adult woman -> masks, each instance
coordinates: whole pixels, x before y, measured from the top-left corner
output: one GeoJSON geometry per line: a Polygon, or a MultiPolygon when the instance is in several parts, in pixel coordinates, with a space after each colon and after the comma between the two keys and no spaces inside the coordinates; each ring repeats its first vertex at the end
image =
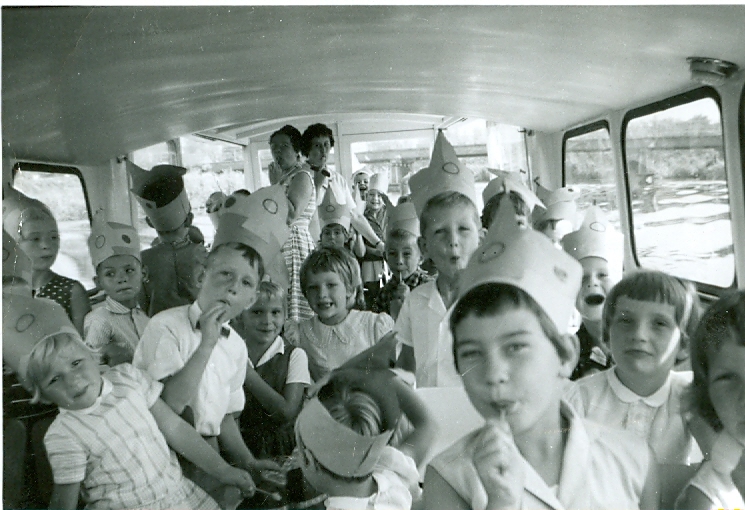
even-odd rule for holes
{"type": "Polygon", "coordinates": [[[298,154],[301,143],[301,133],[292,125],[285,125],[270,136],[270,148],[274,161],[270,167],[270,179],[276,179],[272,182],[286,187],[290,208],[289,221],[291,233],[282,250],[290,277],[290,287],[287,292],[288,300],[288,317],[296,321],[313,317],[313,313],[301,291],[299,277],[301,264],[314,248],[313,238],[309,231],[309,224],[316,211],[316,189],[312,173],[307,165],[301,162],[298,154]]]}

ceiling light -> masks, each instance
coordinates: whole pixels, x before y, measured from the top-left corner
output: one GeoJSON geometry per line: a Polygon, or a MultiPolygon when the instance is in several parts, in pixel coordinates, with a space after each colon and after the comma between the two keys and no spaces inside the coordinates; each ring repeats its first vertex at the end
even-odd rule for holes
{"type": "Polygon", "coordinates": [[[692,80],[703,84],[712,86],[721,84],[728,78],[738,70],[738,65],[731,62],[719,59],[703,57],[688,57],[686,60],[688,61],[692,80]]]}

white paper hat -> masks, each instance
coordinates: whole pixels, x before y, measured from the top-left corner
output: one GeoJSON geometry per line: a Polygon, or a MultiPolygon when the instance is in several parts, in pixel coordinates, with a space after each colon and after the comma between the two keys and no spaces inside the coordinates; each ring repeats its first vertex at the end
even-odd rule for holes
{"type": "Polygon", "coordinates": [[[55,302],[48,299],[13,295],[4,295],[2,307],[3,311],[3,359],[18,376],[22,383],[26,378],[26,372],[29,356],[36,345],[41,341],[53,335],[60,333],[70,333],[79,339],[79,334],[72,324],[63,308],[55,302]]]}
{"type": "Polygon", "coordinates": [[[30,259],[11,236],[3,229],[2,260],[2,273],[3,279],[10,277],[14,277],[22,281],[26,284],[30,290],[32,283],[32,264],[30,259]]]}
{"type": "Polygon", "coordinates": [[[409,186],[411,190],[411,197],[418,215],[421,214],[428,200],[441,193],[449,191],[455,191],[461,193],[469,198],[476,204],[475,178],[472,172],[458,160],[454,149],[445,137],[441,130],[437,135],[429,166],[412,175],[409,180],[409,186]]]}
{"type": "Polygon", "coordinates": [[[369,181],[368,192],[374,190],[380,193],[387,194],[389,185],[389,178],[388,173],[386,170],[385,172],[377,173],[372,175],[369,181]]]}
{"type": "Polygon", "coordinates": [[[556,249],[553,243],[544,235],[531,229],[520,228],[515,218],[515,211],[510,200],[502,200],[492,227],[479,248],[471,257],[467,266],[459,276],[459,298],[475,287],[487,283],[507,283],[523,290],[534,299],[556,326],[560,333],[568,333],[575,306],[576,297],[580,289],[582,274],[582,268],[578,262],[565,253],[556,249]]]}
{"type": "Polygon", "coordinates": [[[54,219],[54,217],[48,206],[39,200],[29,197],[14,188],[10,188],[5,190],[2,202],[3,224],[3,229],[17,242],[21,241],[20,231],[23,218],[34,210],[40,211],[45,214],[54,219]]]}
{"type": "Polygon", "coordinates": [[[337,224],[342,225],[349,233],[351,226],[351,213],[350,204],[347,203],[343,204],[339,204],[331,187],[326,190],[323,201],[318,208],[318,213],[321,229],[331,224],[337,224]]]}
{"type": "Polygon", "coordinates": [[[88,240],[88,247],[94,269],[103,261],[114,255],[130,255],[141,261],[139,235],[135,228],[126,224],[107,221],[105,210],[99,210],[93,215],[91,226],[91,233],[88,240]]]}
{"type": "Polygon", "coordinates": [[[542,200],[546,209],[538,211],[533,219],[534,225],[547,220],[567,220],[571,222],[573,228],[577,229],[578,217],[577,201],[581,193],[579,188],[575,186],[567,186],[555,190],[549,193],[548,197],[542,200]]]}
{"type": "Polygon", "coordinates": [[[363,477],[371,474],[382,452],[392,436],[393,430],[389,430],[374,436],[364,436],[357,433],[348,427],[336,421],[317,398],[313,398],[303,408],[297,418],[295,425],[296,434],[303,446],[308,449],[323,467],[342,477],[363,477]]]}
{"type": "Polygon", "coordinates": [[[488,204],[489,200],[498,194],[513,191],[521,197],[531,212],[537,206],[545,207],[541,200],[536,195],[523,181],[519,172],[511,172],[499,170],[492,170],[498,175],[490,181],[483,191],[482,195],[484,206],[488,204]]]}
{"type": "Polygon", "coordinates": [[[360,169],[352,174],[351,179],[353,185],[357,176],[363,174],[368,176],[368,178],[371,174],[370,170],[364,169],[360,169]]]}
{"type": "Polygon", "coordinates": [[[238,242],[251,247],[261,256],[266,276],[280,285],[289,285],[289,277],[281,248],[290,236],[290,231],[287,225],[289,207],[284,186],[274,185],[259,189],[250,195],[234,194],[228,197],[224,203],[213,242],[213,249],[219,245],[231,242],[238,242]]]}
{"type": "Polygon", "coordinates": [[[146,171],[133,163],[126,161],[126,167],[132,178],[133,184],[131,191],[140,204],[156,230],[163,232],[174,230],[182,225],[191,210],[189,199],[184,187],[183,176],[186,172],[185,168],[173,165],[156,165],[150,171],[146,171]]]}
{"type": "Polygon", "coordinates": [[[624,241],[623,235],[615,230],[608,220],[603,210],[597,206],[592,206],[586,211],[583,223],[578,230],[564,236],[561,242],[564,250],[577,260],[592,256],[606,260],[612,273],[619,278],[622,272],[624,251],[623,245],[624,241]]]}
{"type": "Polygon", "coordinates": [[[216,191],[209,196],[205,204],[206,210],[215,230],[218,224],[218,218],[222,211],[222,207],[227,197],[222,191],[216,191]]]}
{"type": "Polygon", "coordinates": [[[412,202],[404,202],[392,208],[388,213],[388,218],[387,233],[400,229],[411,233],[417,237],[420,237],[420,223],[414,206],[412,202]]]}

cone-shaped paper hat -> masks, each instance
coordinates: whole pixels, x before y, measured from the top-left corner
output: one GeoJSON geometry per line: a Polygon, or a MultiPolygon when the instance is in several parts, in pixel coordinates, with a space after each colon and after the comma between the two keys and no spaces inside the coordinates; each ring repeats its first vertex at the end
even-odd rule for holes
{"type": "Polygon", "coordinates": [[[602,258],[608,262],[610,271],[619,279],[622,271],[624,251],[623,244],[623,235],[615,230],[608,220],[603,210],[597,206],[591,206],[586,212],[582,226],[576,231],[566,235],[562,240],[563,249],[577,260],[592,256],[602,258]]]}
{"type": "Polygon", "coordinates": [[[36,199],[27,196],[14,188],[6,189],[2,203],[3,223],[4,230],[17,242],[20,242],[20,234],[21,224],[24,218],[28,216],[28,212],[24,214],[25,211],[34,210],[40,211],[52,218],[54,218],[53,214],[46,204],[36,199]]]}
{"type": "Polygon", "coordinates": [[[414,206],[412,202],[404,202],[391,209],[388,213],[388,218],[387,233],[400,229],[407,231],[418,237],[420,236],[420,223],[414,206]]]}
{"type": "Polygon", "coordinates": [[[536,225],[542,221],[551,220],[567,220],[571,222],[573,228],[577,228],[578,219],[577,201],[580,196],[580,189],[575,186],[567,186],[555,190],[549,193],[548,197],[543,200],[545,208],[536,212],[533,221],[536,225]]]}
{"type": "Polygon", "coordinates": [[[332,224],[337,224],[342,225],[349,233],[351,225],[351,214],[350,203],[340,204],[337,200],[332,188],[328,187],[323,200],[318,209],[318,214],[322,230],[326,226],[332,224]]]}
{"type": "Polygon", "coordinates": [[[3,279],[11,277],[21,280],[30,290],[32,283],[32,265],[31,261],[25,253],[20,248],[12,237],[3,229],[2,264],[2,275],[3,279]]]}
{"type": "Polygon", "coordinates": [[[488,204],[489,200],[498,194],[513,191],[521,197],[531,211],[537,206],[545,207],[540,199],[530,189],[523,181],[518,172],[511,172],[496,170],[497,177],[491,180],[482,193],[484,207],[488,204]]]}
{"type": "Polygon", "coordinates": [[[388,173],[386,170],[385,172],[377,173],[371,176],[369,183],[368,191],[376,190],[380,193],[387,194],[389,185],[389,178],[388,173]]]}
{"type": "Polygon", "coordinates": [[[458,160],[454,149],[445,137],[441,130],[437,135],[429,166],[412,175],[408,182],[411,190],[411,196],[418,215],[420,215],[429,199],[443,192],[452,191],[460,192],[472,200],[476,204],[475,180],[472,172],[458,160]]]}
{"type": "Polygon", "coordinates": [[[575,305],[575,301],[581,285],[582,269],[579,263],[571,257],[557,249],[546,236],[533,230],[520,228],[515,219],[515,212],[511,201],[502,199],[493,226],[487,234],[479,249],[474,253],[459,278],[459,298],[470,290],[484,283],[506,283],[522,289],[536,301],[554,323],[560,333],[568,332],[575,305]]]}
{"type": "Polygon", "coordinates": [[[215,229],[217,228],[219,215],[222,213],[222,207],[227,197],[222,191],[218,191],[213,193],[209,196],[205,206],[210,219],[215,229]]]}
{"type": "Polygon", "coordinates": [[[133,186],[131,191],[140,204],[156,230],[162,232],[171,231],[181,226],[192,209],[184,186],[183,176],[186,172],[185,168],[172,165],[158,165],[147,171],[126,160],[126,167],[132,178],[133,186]]]}
{"type": "Polygon", "coordinates": [[[94,269],[102,262],[113,255],[130,255],[141,261],[140,246],[138,233],[132,226],[121,223],[107,221],[105,210],[98,210],[93,217],[91,227],[91,233],[88,240],[88,247],[94,269]]]}

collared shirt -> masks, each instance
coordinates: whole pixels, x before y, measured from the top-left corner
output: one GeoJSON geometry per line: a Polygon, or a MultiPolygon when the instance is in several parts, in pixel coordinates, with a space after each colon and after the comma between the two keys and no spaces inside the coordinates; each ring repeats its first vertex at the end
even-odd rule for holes
{"type": "MultiPolygon", "coordinates": [[[[652,461],[652,453],[643,441],[626,432],[609,428],[583,420],[570,406],[562,402],[561,413],[569,422],[569,431],[561,466],[561,475],[558,487],[553,491],[530,464],[520,456],[525,472],[524,490],[520,508],[533,510],[540,509],[625,509],[629,510],[639,508],[639,502],[652,461]]],[[[434,459],[430,465],[456,492],[472,510],[485,510],[488,498],[472,460],[476,449],[482,447],[477,441],[481,428],[458,441],[434,459]]]]}
{"type": "MultiPolygon", "coordinates": [[[[292,352],[289,359],[287,376],[285,384],[299,383],[308,385],[312,384],[310,373],[308,367],[308,356],[302,348],[296,347],[292,352]]],[[[284,339],[280,336],[278,336],[267,349],[259,360],[255,367],[249,357],[248,364],[253,368],[257,368],[267,363],[274,357],[285,353],[285,344],[284,339]]]]}
{"type": "Polygon", "coordinates": [[[49,429],[44,440],[56,484],[81,483],[82,496],[88,508],[102,509],[121,508],[137,508],[160,509],[186,508],[189,503],[205,508],[217,508],[201,489],[183,477],[175,455],[169,448],[150,410],[157,400],[162,390],[162,384],[153,380],[145,373],[128,364],[122,364],[102,374],[103,384],[101,394],[91,407],[80,410],[62,410],[49,429]]]}
{"type": "Polygon", "coordinates": [[[148,317],[139,306],[131,309],[107,296],[103,305],[98,307],[87,314],[84,320],[84,338],[87,345],[97,351],[111,343],[128,347],[133,353],[149,321],[148,317]]]}
{"type": "Polygon", "coordinates": [[[646,397],[639,396],[624,385],[618,378],[616,373],[617,367],[613,368],[581,379],[567,386],[565,398],[584,417],[611,427],[630,431],[646,440],[655,453],[658,462],[666,464],[680,464],[689,465],[700,461],[703,456],[683,417],[683,395],[692,382],[692,372],[671,371],[666,381],[655,393],[646,397]]]}
{"type": "Polygon", "coordinates": [[[396,322],[395,329],[402,344],[413,347],[416,364],[417,387],[452,386],[462,386],[462,381],[455,367],[453,351],[453,339],[448,325],[453,306],[448,311],[436,286],[436,279],[418,287],[410,293],[404,302],[396,322]]]}
{"type": "MultiPolygon", "coordinates": [[[[219,339],[213,350],[199,383],[197,393],[188,404],[194,412],[195,428],[200,434],[207,436],[219,435],[221,423],[226,414],[242,411],[245,403],[245,396],[242,388],[245,377],[248,359],[248,355],[244,340],[231,328],[227,328],[229,332],[228,336],[219,339]]],[[[202,333],[196,326],[202,312],[195,301],[192,305],[186,305],[166,310],[151,318],[135,352],[133,364],[146,371],[156,380],[162,380],[180,371],[196,350],[202,341],[202,333]]]]}
{"type": "Polygon", "coordinates": [[[704,462],[688,484],[702,492],[712,503],[712,508],[741,509],[745,508],[745,495],[741,494],[732,479],[732,473],[742,456],[745,446],[726,431],[722,431],[717,437],[712,448],[711,459],[704,462]]]}
{"type": "MultiPolygon", "coordinates": [[[[384,312],[390,314],[390,303],[401,281],[397,275],[391,278],[384,286],[379,293],[372,307],[372,311],[378,313],[384,312]]],[[[403,281],[412,291],[421,285],[435,279],[420,268],[417,268],[414,272],[403,280],[403,281]]]]}

